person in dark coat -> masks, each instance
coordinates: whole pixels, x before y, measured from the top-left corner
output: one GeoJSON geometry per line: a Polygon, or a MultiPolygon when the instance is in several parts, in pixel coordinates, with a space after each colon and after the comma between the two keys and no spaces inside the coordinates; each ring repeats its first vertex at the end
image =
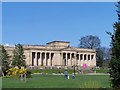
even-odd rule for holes
{"type": "Polygon", "coordinates": [[[68,79],[68,72],[69,71],[65,70],[64,75],[65,79],[68,79]]]}

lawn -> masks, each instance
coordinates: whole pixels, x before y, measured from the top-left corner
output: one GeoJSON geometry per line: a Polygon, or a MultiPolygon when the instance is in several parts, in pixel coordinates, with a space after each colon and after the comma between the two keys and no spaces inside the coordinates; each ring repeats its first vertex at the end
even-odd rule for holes
{"type": "Polygon", "coordinates": [[[76,75],[76,79],[74,80],[72,80],[71,75],[69,80],[65,80],[63,75],[33,75],[32,78],[26,80],[26,82],[24,81],[20,81],[20,79],[16,77],[17,78],[10,78],[4,77],[2,80],[2,84],[3,88],[110,88],[110,86],[109,75],[76,75]]]}

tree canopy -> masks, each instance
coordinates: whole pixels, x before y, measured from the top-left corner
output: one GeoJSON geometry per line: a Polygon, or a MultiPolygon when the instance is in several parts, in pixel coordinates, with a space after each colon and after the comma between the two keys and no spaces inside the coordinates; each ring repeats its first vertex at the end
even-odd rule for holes
{"type": "Polygon", "coordinates": [[[1,67],[2,65],[2,70],[7,70],[9,68],[10,60],[8,59],[10,59],[8,54],[3,45],[0,45],[0,63],[2,64],[1,67]]]}
{"type": "Polygon", "coordinates": [[[17,44],[16,46],[15,44],[15,48],[13,52],[13,57],[12,66],[18,66],[20,68],[22,66],[26,66],[25,59],[24,50],[22,45],[21,44],[17,44]]]}
{"type": "Polygon", "coordinates": [[[100,47],[100,45],[101,41],[100,41],[99,37],[91,35],[89,35],[81,37],[79,41],[80,41],[79,46],[80,48],[84,48],[95,49],[100,47]]]}
{"type": "Polygon", "coordinates": [[[112,33],[110,33],[112,42],[111,43],[112,52],[111,56],[110,67],[110,74],[112,86],[115,88],[120,88],[120,3],[119,1],[117,6],[118,8],[117,15],[118,13],[118,22],[114,23],[113,28],[114,28],[114,32],[112,33]]]}

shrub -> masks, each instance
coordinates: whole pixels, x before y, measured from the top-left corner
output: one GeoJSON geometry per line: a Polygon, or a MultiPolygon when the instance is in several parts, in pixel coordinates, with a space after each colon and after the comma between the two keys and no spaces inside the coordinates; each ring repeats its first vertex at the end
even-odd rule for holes
{"type": "Polygon", "coordinates": [[[28,70],[26,72],[26,78],[31,78],[31,72],[32,71],[28,70]]]}
{"type": "Polygon", "coordinates": [[[11,68],[6,71],[8,73],[6,74],[12,77],[16,76],[20,76],[22,74],[26,73],[26,69],[23,67],[22,67],[19,69],[18,67],[15,67],[11,68]]]}

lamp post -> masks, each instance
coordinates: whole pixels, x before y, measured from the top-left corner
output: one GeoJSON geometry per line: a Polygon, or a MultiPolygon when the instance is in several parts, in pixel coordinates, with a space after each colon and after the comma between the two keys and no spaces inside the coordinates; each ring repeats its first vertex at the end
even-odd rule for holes
{"type": "Polygon", "coordinates": [[[74,76],[75,74],[75,63],[74,65],[74,76]]]}
{"type": "Polygon", "coordinates": [[[74,54],[74,56],[74,76],[75,74],[75,61],[76,59],[74,54]]]}

